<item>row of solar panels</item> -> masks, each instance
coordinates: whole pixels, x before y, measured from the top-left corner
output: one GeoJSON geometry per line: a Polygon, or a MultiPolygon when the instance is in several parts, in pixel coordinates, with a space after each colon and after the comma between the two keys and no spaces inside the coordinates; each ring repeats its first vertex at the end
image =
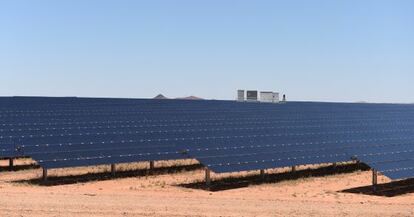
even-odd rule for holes
{"type": "Polygon", "coordinates": [[[382,104],[307,103],[291,102],[284,104],[243,103],[227,101],[148,100],[118,99],[46,98],[0,98],[0,117],[0,157],[30,156],[45,168],[55,168],[146,161],[194,158],[215,172],[233,172],[301,165],[347,161],[356,157],[386,175],[394,179],[414,177],[414,154],[412,150],[414,139],[414,105],[382,104]]]}
{"type": "MultiPolygon", "coordinates": [[[[403,105],[383,104],[379,106],[368,104],[343,104],[338,108],[335,103],[302,103],[286,104],[282,107],[264,103],[259,104],[253,103],[237,103],[230,101],[208,101],[202,100],[198,101],[180,100],[125,100],[131,102],[127,104],[122,104],[123,100],[113,100],[113,104],[104,104],[94,103],[103,99],[88,99],[76,98],[69,100],[65,103],[62,103],[57,106],[53,103],[43,103],[40,97],[36,107],[33,99],[26,101],[27,98],[17,98],[0,98],[0,115],[4,118],[10,117],[40,116],[38,117],[51,116],[83,116],[98,115],[125,114],[136,115],[141,113],[146,115],[159,112],[163,114],[167,113],[174,114],[174,112],[182,113],[186,111],[211,113],[215,111],[234,113],[238,111],[243,112],[264,112],[268,111],[289,112],[299,113],[303,111],[311,111],[317,113],[330,112],[362,112],[369,113],[372,111],[380,111],[386,113],[402,113],[413,112],[410,105],[403,105]],[[2,104],[2,99],[9,99],[4,101],[2,104]]],[[[55,100],[61,98],[51,98],[55,100]]]]}

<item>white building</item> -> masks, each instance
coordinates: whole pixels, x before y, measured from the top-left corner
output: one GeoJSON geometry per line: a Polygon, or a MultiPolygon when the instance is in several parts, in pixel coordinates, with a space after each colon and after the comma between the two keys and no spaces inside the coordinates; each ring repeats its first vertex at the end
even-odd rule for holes
{"type": "Polygon", "coordinates": [[[258,91],[256,90],[247,90],[246,94],[246,98],[248,102],[249,101],[253,102],[258,101],[258,91]]]}
{"type": "Polygon", "coordinates": [[[238,90],[237,93],[237,101],[239,101],[243,102],[245,99],[245,91],[243,90],[238,90]]]}
{"type": "Polygon", "coordinates": [[[260,92],[260,102],[275,103],[279,103],[279,93],[275,92],[267,91],[264,91],[260,92]]]}

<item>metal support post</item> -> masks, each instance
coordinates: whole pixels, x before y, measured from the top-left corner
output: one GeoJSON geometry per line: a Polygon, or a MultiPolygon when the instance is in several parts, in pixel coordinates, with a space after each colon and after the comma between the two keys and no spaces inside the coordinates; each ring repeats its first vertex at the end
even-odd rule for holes
{"type": "Polygon", "coordinates": [[[260,176],[263,180],[265,176],[265,170],[263,169],[261,170],[260,171],[260,176]]]}
{"type": "Polygon", "coordinates": [[[114,176],[116,175],[116,165],[115,164],[111,164],[111,175],[114,176]]]}
{"type": "Polygon", "coordinates": [[[147,175],[152,175],[154,173],[154,169],[155,165],[154,161],[149,161],[149,170],[147,170],[147,175]]]}
{"type": "Polygon", "coordinates": [[[11,158],[9,160],[9,170],[12,171],[14,166],[14,160],[15,159],[11,158]]]}
{"type": "Polygon", "coordinates": [[[206,186],[209,187],[210,187],[211,183],[211,181],[210,170],[206,168],[205,171],[205,178],[206,186]]]}
{"type": "Polygon", "coordinates": [[[292,167],[291,171],[294,172],[296,172],[296,166],[292,166],[292,167]]]}
{"type": "Polygon", "coordinates": [[[43,168],[42,179],[43,181],[47,181],[48,177],[48,172],[46,168],[43,168]]]}
{"type": "Polygon", "coordinates": [[[377,188],[378,181],[377,176],[378,173],[377,172],[375,169],[372,169],[372,183],[373,191],[376,192],[377,188]]]}

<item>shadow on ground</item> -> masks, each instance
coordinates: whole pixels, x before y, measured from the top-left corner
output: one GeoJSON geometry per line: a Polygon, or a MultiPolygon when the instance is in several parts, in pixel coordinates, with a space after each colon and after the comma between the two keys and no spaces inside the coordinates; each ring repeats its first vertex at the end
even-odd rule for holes
{"type": "Polygon", "coordinates": [[[40,166],[36,164],[28,164],[24,165],[15,165],[11,168],[8,166],[4,166],[0,167],[0,172],[12,171],[16,172],[15,171],[27,170],[32,169],[36,169],[40,168],[40,166]]]}
{"type": "Polygon", "coordinates": [[[91,182],[92,181],[99,181],[131,177],[136,177],[152,175],[156,175],[176,173],[188,171],[192,171],[203,168],[201,164],[194,164],[190,165],[183,165],[168,167],[158,167],[151,170],[145,169],[141,169],[122,171],[117,171],[114,176],[109,172],[90,173],[78,175],[58,176],[49,176],[46,182],[42,178],[38,178],[27,180],[18,180],[13,182],[22,183],[38,185],[45,186],[54,186],[71,184],[91,182]]]}
{"type": "Polygon", "coordinates": [[[320,177],[338,174],[351,173],[356,171],[365,170],[369,170],[369,167],[364,164],[357,163],[355,164],[346,164],[334,166],[329,166],[312,169],[298,170],[294,172],[288,171],[290,172],[267,174],[263,178],[260,174],[241,177],[231,177],[212,181],[210,186],[206,186],[206,183],[204,181],[200,182],[184,184],[179,184],[178,186],[187,188],[208,190],[214,192],[234,189],[246,187],[253,185],[257,185],[267,183],[277,183],[282,181],[291,180],[296,180],[304,178],[313,177],[320,177]]]}
{"type": "Polygon", "coordinates": [[[414,179],[406,179],[408,180],[397,181],[388,183],[380,184],[377,185],[375,191],[372,185],[348,189],[341,191],[343,193],[349,193],[360,194],[371,195],[387,197],[393,197],[411,193],[414,193],[414,179]]]}

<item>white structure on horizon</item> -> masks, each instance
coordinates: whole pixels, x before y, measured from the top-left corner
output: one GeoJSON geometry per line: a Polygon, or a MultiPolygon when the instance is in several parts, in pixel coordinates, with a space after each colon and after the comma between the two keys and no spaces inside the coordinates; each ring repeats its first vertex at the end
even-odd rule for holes
{"type": "Polygon", "coordinates": [[[260,91],[260,102],[273,103],[279,103],[279,93],[277,92],[266,91],[262,91],[261,93],[260,91]]]}
{"type": "Polygon", "coordinates": [[[259,92],[256,90],[246,90],[248,91],[242,90],[237,90],[237,101],[242,102],[246,101],[251,102],[256,102],[275,103],[279,103],[280,101],[278,92],[267,91],[263,91],[259,92]],[[260,92],[260,97],[259,95],[260,92]]]}
{"type": "Polygon", "coordinates": [[[245,91],[243,90],[238,90],[237,93],[237,101],[243,102],[244,100],[245,102],[245,91]]]}
{"type": "Polygon", "coordinates": [[[258,91],[256,90],[247,90],[246,93],[246,100],[250,102],[257,102],[258,100],[258,91]]]}

